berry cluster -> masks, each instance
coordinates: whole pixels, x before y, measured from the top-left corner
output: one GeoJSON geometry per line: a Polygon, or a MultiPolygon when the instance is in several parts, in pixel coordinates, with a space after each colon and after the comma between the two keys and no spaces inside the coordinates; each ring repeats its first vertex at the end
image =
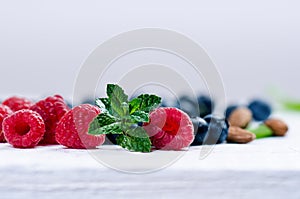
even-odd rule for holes
{"type": "MultiPolygon", "coordinates": [[[[180,100],[174,101],[169,105],[176,107],[187,113],[191,118],[194,128],[194,132],[195,138],[191,144],[192,146],[210,144],[218,144],[226,142],[243,143],[247,143],[254,140],[256,138],[260,138],[274,136],[284,136],[288,129],[286,124],[281,120],[272,118],[268,119],[272,113],[272,109],[268,102],[258,99],[251,100],[248,105],[242,106],[234,104],[227,107],[225,113],[225,117],[219,117],[212,114],[214,106],[214,101],[209,97],[205,95],[200,95],[194,100],[188,96],[185,95],[178,98],[180,100]],[[258,128],[249,128],[249,125],[252,121],[261,123],[258,128]]],[[[161,106],[166,106],[167,102],[163,102],[161,106]]]]}
{"type": "MultiPolygon", "coordinates": [[[[194,100],[190,97],[186,95],[182,95],[176,100],[171,103],[170,106],[176,107],[185,112],[190,116],[193,125],[194,133],[194,138],[191,144],[192,146],[210,144],[217,144],[224,143],[227,138],[229,128],[229,124],[226,118],[213,115],[212,113],[214,109],[214,102],[209,96],[205,95],[198,95],[194,100]]],[[[161,106],[166,106],[167,102],[163,102],[161,106]]]]}
{"type": "Polygon", "coordinates": [[[31,148],[37,145],[59,144],[71,148],[94,148],[104,142],[105,137],[88,135],[88,129],[90,122],[101,112],[97,107],[87,104],[80,105],[71,109],[67,105],[64,100],[60,95],[53,95],[34,103],[27,98],[13,96],[7,99],[0,105],[0,142],[6,142],[17,148],[31,148]]]}
{"type": "Polygon", "coordinates": [[[227,141],[235,143],[247,143],[257,138],[263,138],[273,136],[284,136],[288,130],[287,124],[283,121],[279,119],[274,118],[270,118],[272,113],[272,109],[270,105],[265,101],[258,99],[254,99],[247,105],[236,105],[236,104],[228,106],[225,112],[226,117],[228,120],[231,126],[229,130],[227,141]],[[251,122],[258,123],[258,126],[254,128],[249,127],[251,122]]]}
{"type": "Polygon", "coordinates": [[[135,99],[127,102],[127,96],[120,87],[119,93],[108,90],[109,98],[100,98],[95,101],[97,106],[90,104],[82,104],[71,109],[60,95],[50,96],[35,103],[25,98],[19,97],[12,97],[5,100],[0,106],[0,142],[9,142],[13,147],[22,148],[30,148],[39,145],[60,144],[66,147],[78,149],[95,148],[104,143],[106,136],[113,144],[117,144],[129,150],[151,151],[147,147],[166,150],[180,150],[191,145],[219,144],[224,142],[247,143],[257,138],[285,135],[288,129],[287,125],[281,120],[269,118],[272,112],[272,108],[267,102],[256,99],[245,105],[229,105],[225,112],[225,117],[220,117],[213,115],[214,102],[210,97],[203,95],[198,96],[196,102],[187,96],[181,96],[179,100],[167,107],[165,102],[159,107],[159,103],[155,101],[161,98],[151,95],[142,95],[135,99]],[[131,115],[126,116],[130,126],[126,127],[127,122],[120,126],[120,120],[128,111],[131,115]],[[259,126],[253,129],[249,128],[249,123],[254,122],[260,122],[259,126]],[[125,101],[120,105],[128,103],[128,106],[118,107],[117,103],[119,99],[125,101]],[[145,147],[139,150],[139,144],[145,147]],[[114,106],[108,103],[109,99],[114,106]],[[151,109],[155,104],[155,108],[151,109]]]}

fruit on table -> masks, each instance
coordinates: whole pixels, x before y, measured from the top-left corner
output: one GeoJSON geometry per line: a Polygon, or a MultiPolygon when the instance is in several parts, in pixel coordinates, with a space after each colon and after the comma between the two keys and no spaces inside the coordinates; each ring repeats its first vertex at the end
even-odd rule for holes
{"type": "Polygon", "coordinates": [[[117,143],[116,138],[119,136],[116,134],[106,134],[107,142],[105,143],[114,144],[116,145],[117,143]],[[110,142],[111,143],[108,142],[109,140],[110,142]]]}
{"type": "Polygon", "coordinates": [[[6,106],[10,107],[11,110],[15,112],[16,111],[24,109],[28,109],[33,105],[33,101],[32,103],[29,99],[22,97],[14,96],[12,97],[11,97],[3,101],[2,104],[6,105],[6,106]]]}
{"type": "Polygon", "coordinates": [[[266,102],[262,100],[256,99],[249,103],[248,108],[252,111],[253,119],[257,121],[263,121],[267,119],[271,115],[272,109],[270,105],[266,102]]]}
{"type": "Polygon", "coordinates": [[[227,137],[229,125],[226,119],[225,119],[210,115],[208,115],[203,119],[199,117],[192,118],[193,123],[195,131],[194,130],[195,135],[195,139],[191,145],[194,146],[206,144],[219,144],[225,142],[225,141],[227,137]]]}
{"type": "Polygon", "coordinates": [[[156,149],[171,150],[179,150],[183,148],[187,147],[191,144],[194,139],[194,128],[191,120],[189,116],[184,112],[176,108],[168,107],[164,108],[158,108],[154,110],[150,114],[150,123],[144,123],[143,127],[147,133],[150,137],[152,144],[156,149]]]}
{"type": "Polygon", "coordinates": [[[212,113],[214,103],[210,97],[205,95],[199,95],[194,101],[190,96],[184,95],[179,98],[179,106],[176,106],[185,112],[191,117],[196,117],[198,116],[203,117],[207,115],[212,113]]]}
{"type": "Polygon", "coordinates": [[[208,128],[208,123],[203,119],[199,117],[193,117],[195,118],[191,118],[194,127],[194,131],[195,137],[191,145],[192,146],[202,145],[207,134],[208,128]]]}
{"type": "Polygon", "coordinates": [[[72,109],[65,114],[61,119],[56,128],[56,132],[55,136],[58,143],[69,148],[84,149],[96,148],[98,146],[104,143],[105,139],[105,135],[89,135],[88,132],[89,125],[93,120],[100,112],[99,108],[89,104],[83,104],[78,106],[77,106],[72,109]]]}
{"type": "Polygon", "coordinates": [[[233,111],[240,106],[236,105],[231,105],[227,107],[225,113],[225,117],[228,118],[233,111]]]}
{"type": "Polygon", "coordinates": [[[6,141],[4,137],[4,133],[2,131],[2,123],[3,121],[7,116],[12,114],[13,112],[8,106],[1,104],[0,105],[0,143],[2,142],[6,142],[6,141]]]}
{"type": "Polygon", "coordinates": [[[215,116],[211,114],[209,115],[208,115],[203,118],[208,124],[209,125],[207,137],[206,136],[204,144],[219,144],[225,142],[228,134],[229,123],[228,123],[227,119],[220,117],[215,116]]]}
{"type": "Polygon", "coordinates": [[[208,96],[204,95],[199,95],[198,98],[198,104],[200,112],[200,117],[205,117],[207,115],[211,114],[213,110],[214,103],[212,99],[208,96]]]}
{"type": "Polygon", "coordinates": [[[19,110],[5,118],[2,125],[3,127],[3,131],[6,141],[12,145],[17,148],[31,148],[37,145],[41,139],[42,139],[45,132],[45,125],[43,120],[41,116],[36,112],[31,110],[25,109],[21,110],[19,110]]]}
{"type": "Polygon", "coordinates": [[[41,141],[42,144],[57,144],[57,142],[55,138],[55,130],[58,123],[63,116],[67,113],[70,108],[68,107],[64,101],[63,97],[59,95],[53,95],[55,96],[48,97],[45,99],[39,101],[33,105],[30,109],[40,114],[43,119],[45,123],[45,127],[46,129],[44,137],[41,141]]]}

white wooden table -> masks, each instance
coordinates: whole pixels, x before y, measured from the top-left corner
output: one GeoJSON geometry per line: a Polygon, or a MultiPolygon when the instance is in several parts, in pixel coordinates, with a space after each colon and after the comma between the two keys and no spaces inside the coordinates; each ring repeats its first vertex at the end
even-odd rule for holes
{"type": "MultiPolygon", "coordinates": [[[[200,152],[204,147],[192,147],[175,163],[161,170],[145,174],[132,174],[121,172],[108,168],[97,161],[85,150],[78,150],[66,149],[61,146],[43,146],[32,149],[14,149],[8,144],[0,144],[0,199],[27,198],[62,198],[66,199],[93,198],[202,198],[209,199],[213,198],[240,199],[249,198],[279,199],[283,198],[300,199],[300,114],[292,113],[280,113],[276,114],[288,122],[290,129],[286,137],[282,138],[277,137],[257,140],[251,143],[243,145],[233,144],[226,144],[216,145],[206,158],[200,159],[200,152]]],[[[115,151],[125,153],[120,148],[108,146],[103,146],[98,150],[102,150],[103,154],[115,151]]],[[[159,151],[163,154],[171,152],[165,151],[159,151]]]]}

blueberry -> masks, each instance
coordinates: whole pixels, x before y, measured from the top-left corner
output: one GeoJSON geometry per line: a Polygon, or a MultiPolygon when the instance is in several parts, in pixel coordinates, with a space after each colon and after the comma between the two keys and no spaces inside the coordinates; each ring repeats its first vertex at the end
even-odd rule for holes
{"type": "Polygon", "coordinates": [[[203,117],[207,115],[212,113],[214,104],[213,100],[208,96],[204,95],[200,95],[199,97],[198,95],[198,104],[200,112],[200,117],[203,117]]]}
{"type": "Polygon", "coordinates": [[[231,105],[227,107],[225,113],[225,117],[228,118],[229,118],[230,114],[237,108],[238,108],[238,105],[231,105]]]}
{"type": "Polygon", "coordinates": [[[228,121],[224,118],[219,118],[212,115],[207,115],[204,119],[208,124],[209,125],[208,132],[207,136],[206,136],[204,144],[219,144],[225,142],[225,141],[227,138],[228,133],[229,125],[228,121]]]}
{"type": "Polygon", "coordinates": [[[141,127],[143,126],[143,122],[138,122],[137,125],[141,127]]]}
{"type": "Polygon", "coordinates": [[[212,118],[213,118],[215,117],[211,114],[208,115],[203,118],[208,124],[210,123],[212,118]]]}
{"type": "Polygon", "coordinates": [[[118,135],[119,134],[108,134],[107,133],[106,138],[108,138],[109,141],[106,141],[105,144],[118,144],[116,143],[116,139],[118,135]]]}
{"type": "Polygon", "coordinates": [[[202,145],[203,143],[208,130],[208,125],[206,121],[199,117],[193,117],[195,118],[191,118],[192,122],[194,126],[194,130],[195,138],[191,145],[194,146],[198,145],[202,145]]]}
{"type": "Polygon", "coordinates": [[[181,96],[179,99],[180,109],[185,112],[191,117],[195,117],[199,115],[199,110],[197,106],[198,106],[196,101],[191,99],[190,97],[186,96],[181,96]]]}
{"type": "Polygon", "coordinates": [[[271,114],[272,110],[271,106],[266,102],[258,99],[251,101],[248,106],[248,107],[252,112],[254,120],[259,121],[263,121],[267,119],[271,114]]]}

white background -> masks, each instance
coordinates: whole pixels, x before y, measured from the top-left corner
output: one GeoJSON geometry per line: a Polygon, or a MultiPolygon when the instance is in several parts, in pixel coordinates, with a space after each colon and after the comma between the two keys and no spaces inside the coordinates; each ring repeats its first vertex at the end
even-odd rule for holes
{"type": "Polygon", "coordinates": [[[300,2],[287,0],[277,1],[264,1],[260,0],[244,1],[218,1],[214,0],[206,1],[176,1],[172,0],[158,1],[125,1],[73,0],[63,1],[59,0],[45,1],[40,0],[32,1],[0,0],[0,65],[1,69],[0,86],[1,98],[16,94],[30,96],[37,96],[55,93],[60,93],[66,96],[71,96],[73,91],[73,85],[81,65],[93,49],[106,40],[119,33],[139,28],[150,27],[165,28],[180,32],[191,38],[204,47],[215,63],[221,74],[228,98],[238,99],[256,96],[268,96],[267,88],[276,87],[291,96],[300,97],[300,91],[298,93],[300,65],[300,2]]]}

